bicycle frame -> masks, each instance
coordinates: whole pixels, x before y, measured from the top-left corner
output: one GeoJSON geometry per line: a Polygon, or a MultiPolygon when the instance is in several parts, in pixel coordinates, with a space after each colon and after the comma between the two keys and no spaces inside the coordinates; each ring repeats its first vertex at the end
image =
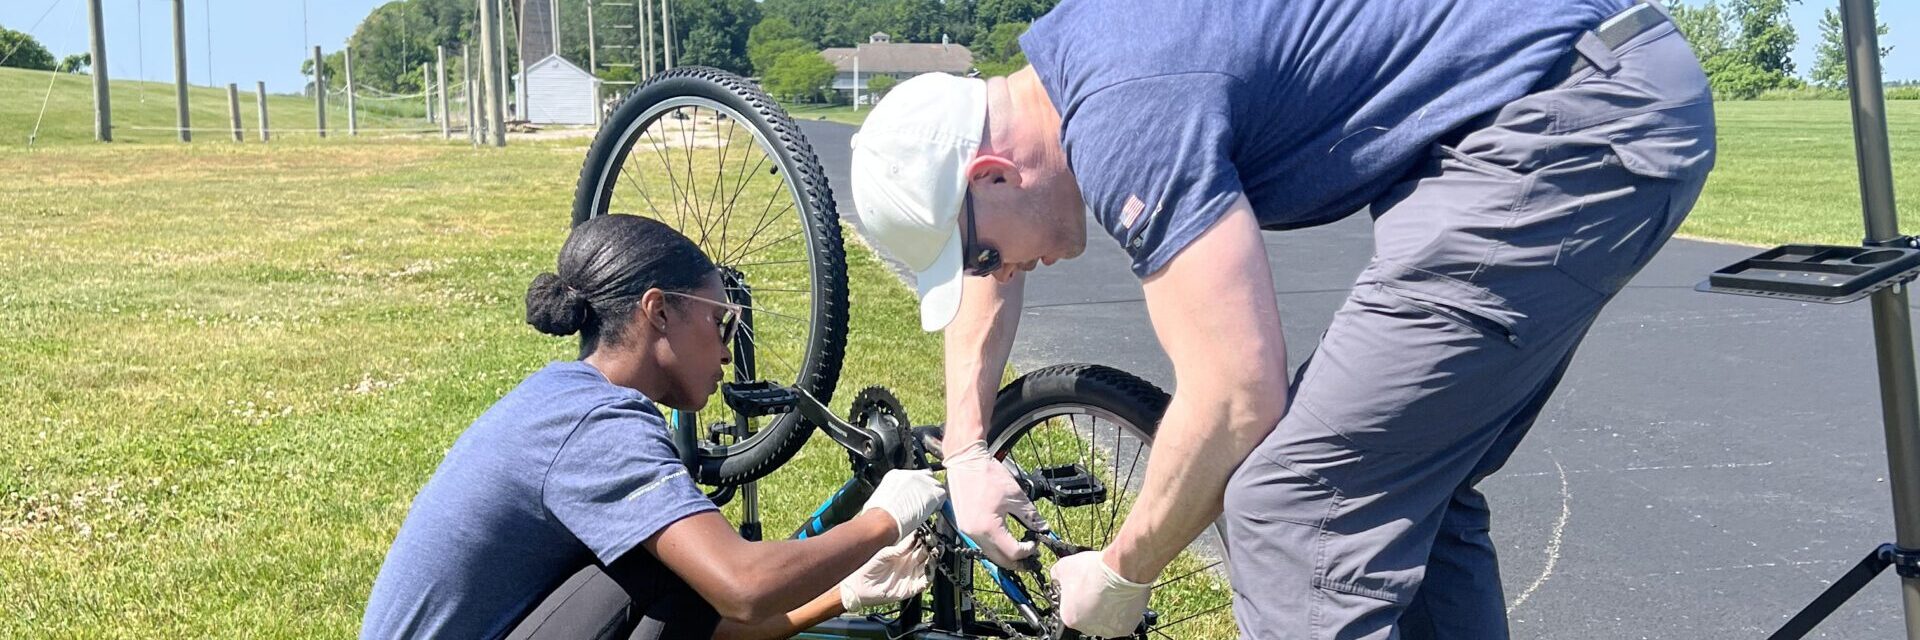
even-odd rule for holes
{"type": "MultiPolygon", "coordinates": [[[[973,604],[968,597],[974,575],[969,560],[981,567],[1030,625],[1037,629],[1046,628],[1040,605],[1024,584],[1007,571],[986,559],[975,542],[957,530],[950,502],[930,525],[939,552],[929,591],[932,599],[923,612],[921,598],[904,602],[900,618],[893,621],[851,614],[829,621],[797,637],[806,638],[863,638],[890,639],[913,637],[930,639],[972,637],[981,632],[1002,633],[1003,629],[983,626],[975,617],[973,604]],[[921,621],[924,613],[931,613],[931,620],[921,621]]],[[[802,390],[794,389],[798,397],[794,410],[851,453],[852,477],[823,502],[790,537],[796,540],[816,536],[859,515],[882,477],[890,470],[934,467],[928,460],[940,450],[936,428],[920,428],[891,433],[864,425],[853,425],[832,414],[825,406],[802,390]]]]}

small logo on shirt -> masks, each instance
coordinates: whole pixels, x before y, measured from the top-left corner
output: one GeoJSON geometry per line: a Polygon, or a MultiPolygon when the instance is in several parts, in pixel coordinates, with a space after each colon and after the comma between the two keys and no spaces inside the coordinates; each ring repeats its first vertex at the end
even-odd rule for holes
{"type": "Polygon", "coordinates": [[[1145,210],[1146,204],[1136,195],[1130,194],[1124,204],[1121,210],[1122,221],[1124,226],[1131,228],[1139,217],[1145,210]]]}
{"type": "Polygon", "coordinates": [[[680,470],[649,483],[633,491],[623,498],[623,501],[632,501],[662,486],[669,481],[677,478],[687,476],[686,470],[680,470]]]}

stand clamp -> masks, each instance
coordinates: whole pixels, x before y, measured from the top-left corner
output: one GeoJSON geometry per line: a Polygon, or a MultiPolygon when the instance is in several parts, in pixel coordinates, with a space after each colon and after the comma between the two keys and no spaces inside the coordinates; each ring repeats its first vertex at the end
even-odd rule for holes
{"type": "Polygon", "coordinates": [[[1893,567],[1900,577],[1908,579],[1920,579],[1920,550],[1912,549],[1904,549],[1892,544],[1885,544],[1880,547],[1879,552],[1883,560],[1893,567]]]}
{"type": "Polygon", "coordinates": [[[1913,236],[1904,235],[1882,240],[1863,240],[1863,246],[1879,248],[1887,248],[1920,249],[1920,238],[1913,236]]]}

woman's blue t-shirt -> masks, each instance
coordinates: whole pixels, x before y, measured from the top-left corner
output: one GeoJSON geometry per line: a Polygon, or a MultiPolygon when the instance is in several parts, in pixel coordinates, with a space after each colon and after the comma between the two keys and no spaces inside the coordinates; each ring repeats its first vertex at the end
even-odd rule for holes
{"type": "Polygon", "coordinates": [[[696,487],[677,457],[660,410],[640,392],[612,384],[593,367],[582,362],[556,362],[531,375],[475,421],[459,438],[413,503],[376,580],[363,621],[361,638],[495,638],[503,635],[557,585],[589,563],[609,565],[670,524],[688,516],[717,509],[696,487]]]}

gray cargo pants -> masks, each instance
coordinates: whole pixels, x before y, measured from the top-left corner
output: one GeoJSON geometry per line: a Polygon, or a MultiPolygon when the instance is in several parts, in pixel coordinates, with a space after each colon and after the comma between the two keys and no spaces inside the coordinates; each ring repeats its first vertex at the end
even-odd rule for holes
{"type": "Polygon", "coordinates": [[[1710,92],[1695,57],[1671,24],[1662,23],[1611,50],[1590,37],[1580,49],[1597,67],[1520,99],[1466,128],[1374,204],[1376,255],[1294,382],[1291,410],[1232,477],[1226,491],[1224,519],[1236,618],[1244,638],[1297,640],[1424,638],[1498,640],[1509,637],[1487,503],[1474,486],[1503,465],[1539,414],[1597,313],[1667,240],[1692,206],[1713,163],[1714,127],[1710,92]]]}

